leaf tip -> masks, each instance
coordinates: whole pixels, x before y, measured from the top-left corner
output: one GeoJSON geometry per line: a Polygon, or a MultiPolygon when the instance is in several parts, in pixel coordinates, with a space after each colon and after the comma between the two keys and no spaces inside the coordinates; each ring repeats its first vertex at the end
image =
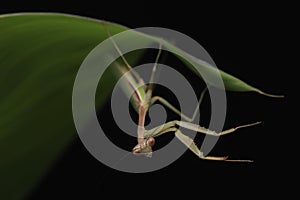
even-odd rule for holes
{"type": "Polygon", "coordinates": [[[258,93],[263,95],[266,96],[274,98],[283,98],[286,96],[282,95],[277,95],[266,93],[260,90],[257,89],[254,91],[258,92],[258,93]]]}

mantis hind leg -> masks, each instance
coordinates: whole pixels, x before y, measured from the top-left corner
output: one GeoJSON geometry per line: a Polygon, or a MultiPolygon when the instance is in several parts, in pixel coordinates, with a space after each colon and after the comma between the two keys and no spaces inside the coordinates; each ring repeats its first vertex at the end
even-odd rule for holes
{"type": "Polygon", "coordinates": [[[150,99],[152,97],[153,85],[156,73],[157,67],[158,62],[161,54],[162,47],[162,43],[160,41],[159,46],[159,50],[158,52],[153,66],[151,75],[149,83],[149,87],[147,89],[147,95],[149,98],[150,99]]]}
{"type": "Polygon", "coordinates": [[[199,110],[199,108],[204,98],[204,96],[207,90],[207,87],[201,92],[198,103],[196,107],[192,117],[188,117],[188,116],[182,113],[170,103],[165,99],[159,96],[156,96],[151,99],[151,105],[158,101],[167,107],[171,110],[176,114],[180,116],[185,120],[189,122],[195,121],[194,120],[199,110]]]}
{"type": "Polygon", "coordinates": [[[111,41],[116,51],[117,51],[125,65],[127,69],[127,70],[131,70],[131,71],[137,82],[143,81],[139,74],[133,69],[124,56],[121,50],[113,38],[109,29],[107,26],[106,22],[104,21],[102,21],[103,26],[107,34],[107,35],[111,41]]]}

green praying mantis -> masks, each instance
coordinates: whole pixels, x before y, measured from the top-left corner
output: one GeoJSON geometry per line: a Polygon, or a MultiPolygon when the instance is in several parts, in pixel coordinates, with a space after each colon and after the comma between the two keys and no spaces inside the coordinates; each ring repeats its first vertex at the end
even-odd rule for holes
{"type": "Polygon", "coordinates": [[[159,44],[159,48],[151,73],[149,84],[145,84],[144,80],[141,77],[130,65],[123,55],[120,49],[112,37],[109,30],[103,22],[103,24],[115,49],[119,54],[124,64],[124,66],[117,68],[119,75],[123,75],[126,81],[126,88],[132,91],[131,103],[138,114],[137,145],[132,149],[132,153],[138,155],[144,155],[148,157],[152,157],[152,148],[155,143],[155,138],[166,133],[174,133],[177,138],[190,150],[201,159],[208,160],[224,161],[243,162],[253,162],[250,160],[229,160],[227,156],[205,156],[196,145],[192,138],[182,133],[183,132],[176,127],[181,127],[200,133],[217,137],[229,134],[239,129],[256,125],[262,122],[257,122],[239,126],[220,132],[216,132],[192,123],[194,120],[199,110],[200,105],[207,90],[207,87],[202,91],[197,105],[192,117],[189,117],[182,113],[164,98],[159,96],[153,96],[153,82],[157,69],[157,64],[160,58],[162,50],[162,43],[159,44]],[[157,102],[159,102],[164,105],[182,118],[185,121],[174,120],[176,121],[171,121],[156,127],[149,130],[144,129],[146,115],[150,107],[157,102]],[[126,72],[130,71],[130,73],[126,72]]]}

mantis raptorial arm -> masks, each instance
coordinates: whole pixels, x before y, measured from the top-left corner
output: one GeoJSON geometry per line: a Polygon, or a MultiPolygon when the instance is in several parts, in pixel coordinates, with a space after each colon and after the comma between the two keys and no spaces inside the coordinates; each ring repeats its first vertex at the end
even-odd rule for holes
{"type": "Polygon", "coordinates": [[[155,103],[157,101],[161,102],[161,103],[167,107],[175,113],[180,116],[185,120],[189,122],[195,121],[194,120],[199,110],[200,105],[202,102],[205,94],[207,90],[207,88],[206,88],[201,92],[200,96],[199,101],[196,107],[192,117],[191,118],[182,113],[176,108],[166,100],[164,98],[157,96],[153,97],[151,100],[151,105],[155,103]]]}
{"type": "Polygon", "coordinates": [[[171,121],[166,123],[149,130],[145,130],[145,136],[146,138],[153,137],[157,137],[165,133],[175,131],[177,130],[176,125],[176,121],[171,121]]]}
{"type": "Polygon", "coordinates": [[[193,139],[185,135],[177,128],[176,129],[176,125],[185,128],[202,133],[209,135],[216,136],[220,136],[231,133],[237,130],[237,129],[256,125],[260,123],[260,122],[239,126],[235,128],[233,128],[217,133],[208,129],[205,128],[198,125],[187,122],[181,121],[172,121],[147,131],[145,131],[145,136],[146,138],[157,137],[165,133],[170,132],[175,132],[175,136],[185,145],[195,154],[200,158],[202,159],[211,160],[232,161],[233,162],[252,162],[249,160],[227,160],[228,157],[226,157],[204,156],[203,151],[202,153],[194,142],[193,139]]]}
{"type": "Polygon", "coordinates": [[[262,122],[257,122],[249,124],[238,126],[234,128],[228,129],[224,131],[220,132],[217,132],[207,129],[196,124],[191,123],[182,121],[174,120],[161,125],[149,130],[146,130],[145,135],[145,137],[156,137],[168,132],[174,131],[173,127],[174,128],[177,130],[176,126],[180,126],[187,129],[201,133],[208,135],[215,136],[222,136],[233,132],[237,130],[238,129],[252,126],[260,124],[262,122]]]}

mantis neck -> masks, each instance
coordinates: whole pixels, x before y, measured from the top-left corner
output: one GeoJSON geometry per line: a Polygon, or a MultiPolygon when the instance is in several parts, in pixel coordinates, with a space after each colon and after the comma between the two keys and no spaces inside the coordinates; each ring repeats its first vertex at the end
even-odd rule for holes
{"type": "Polygon", "coordinates": [[[145,118],[147,110],[147,109],[144,105],[140,105],[138,110],[139,114],[138,128],[137,133],[138,138],[137,139],[139,144],[143,143],[144,141],[144,133],[145,129],[144,126],[145,122],[145,118]]]}

